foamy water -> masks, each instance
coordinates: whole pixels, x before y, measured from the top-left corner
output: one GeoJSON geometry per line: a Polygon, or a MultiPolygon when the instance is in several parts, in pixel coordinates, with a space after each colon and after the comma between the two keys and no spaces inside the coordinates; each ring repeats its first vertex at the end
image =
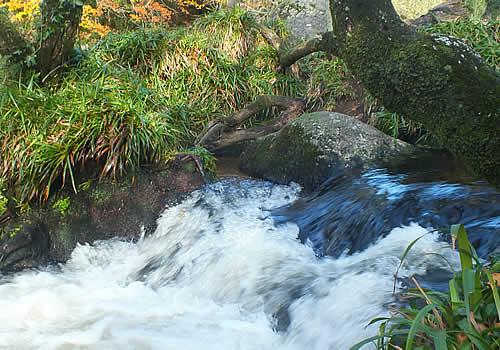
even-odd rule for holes
{"type": "MultiPolygon", "coordinates": [[[[279,186],[262,182],[233,180],[214,184],[194,193],[181,204],[165,211],[160,219],[156,233],[135,243],[116,241],[101,242],[93,246],[78,246],[67,264],[44,271],[31,271],[3,278],[0,284],[0,349],[152,349],[193,350],[272,349],[343,350],[360,340],[377,332],[376,326],[364,328],[371,318],[388,313],[387,305],[392,302],[393,275],[406,244],[428,231],[417,225],[395,229],[387,236],[360,253],[337,259],[317,258],[311,248],[297,241],[298,227],[292,223],[275,227],[268,210],[293,202],[298,197],[298,186],[279,186]]],[[[426,253],[438,252],[457,264],[457,257],[447,244],[439,242],[434,234],[428,234],[416,244],[401,272],[401,277],[417,273],[424,274],[428,268],[438,267],[447,268],[442,259],[426,253]]]]}

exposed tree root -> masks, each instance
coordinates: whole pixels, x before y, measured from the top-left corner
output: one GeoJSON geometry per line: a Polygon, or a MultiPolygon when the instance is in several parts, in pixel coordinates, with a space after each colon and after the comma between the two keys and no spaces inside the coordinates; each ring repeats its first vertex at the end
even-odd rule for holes
{"type": "Polygon", "coordinates": [[[210,151],[215,152],[229,146],[243,141],[250,140],[278,131],[288,122],[303,114],[305,103],[303,100],[284,96],[260,96],[255,101],[248,105],[235,115],[217,120],[210,123],[199,136],[196,141],[196,145],[202,146],[210,151]],[[247,120],[259,113],[273,107],[284,109],[280,116],[274,120],[270,124],[248,129],[243,129],[239,127],[247,120]]]}

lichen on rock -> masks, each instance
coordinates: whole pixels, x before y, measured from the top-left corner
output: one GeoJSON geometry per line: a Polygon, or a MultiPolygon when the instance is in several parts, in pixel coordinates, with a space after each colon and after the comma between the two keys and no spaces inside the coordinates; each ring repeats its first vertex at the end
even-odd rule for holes
{"type": "Polygon", "coordinates": [[[402,141],[394,139],[372,127],[344,114],[325,112],[316,112],[303,115],[286,126],[279,132],[256,140],[248,145],[242,154],[240,160],[240,168],[247,174],[282,183],[297,182],[307,190],[312,190],[337,172],[346,169],[360,169],[392,162],[399,157],[414,152],[414,147],[402,141]]]}

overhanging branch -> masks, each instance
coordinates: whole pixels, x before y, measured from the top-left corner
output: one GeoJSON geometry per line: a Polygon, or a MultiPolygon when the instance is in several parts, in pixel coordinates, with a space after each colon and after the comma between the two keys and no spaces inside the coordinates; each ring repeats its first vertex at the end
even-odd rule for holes
{"type": "Polygon", "coordinates": [[[280,60],[278,70],[282,71],[289,67],[300,59],[311,54],[315,52],[325,52],[337,55],[337,48],[334,37],[333,32],[326,32],[317,37],[290,49],[281,53],[279,60],[280,60]]]}

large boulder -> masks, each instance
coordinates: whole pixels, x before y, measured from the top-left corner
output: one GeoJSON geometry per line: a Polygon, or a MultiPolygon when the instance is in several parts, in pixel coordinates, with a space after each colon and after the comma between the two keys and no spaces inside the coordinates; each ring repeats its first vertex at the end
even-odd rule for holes
{"type": "Polygon", "coordinates": [[[323,32],[332,30],[332,22],[329,10],[329,0],[228,0],[226,4],[230,7],[239,6],[246,9],[255,10],[257,15],[274,20],[279,19],[285,21],[289,31],[292,36],[292,41],[297,40],[305,40],[310,39],[323,32]]]}
{"type": "Polygon", "coordinates": [[[182,162],[160,169],[143,169],[133,176],[129,176],[118,181],[109,180],[93,183],[88,183],[88,187],[76,194],[68,192],[54,197],[45,206],[32,209],[0,226],[0,271],[13,271],[37,266],[47,262],[65,262],[77,244],[90,244],[95,241],[117,237],[126,240],[138,239],[142,233],[152,233],[156,227],[156,220],[167,205],[178,201],[184,194],[201,186],[205,182],[197,171],[195,164],[182,162]]]}
{"type": "Polygon", "coordinates": [[[277,133],[253,141],[246,147],[240,157],[240,167],[242,171],[250,175],[281,183],[296,182],[303,186],[305,190],[313,190],[330,177],[347,168],[354,170],[383,165],[414,152],[415,147],[404,142],[390,137],[370,126],[344,114],[327,112],[317,112],[303,115],[290,123],[277,133]]]}

